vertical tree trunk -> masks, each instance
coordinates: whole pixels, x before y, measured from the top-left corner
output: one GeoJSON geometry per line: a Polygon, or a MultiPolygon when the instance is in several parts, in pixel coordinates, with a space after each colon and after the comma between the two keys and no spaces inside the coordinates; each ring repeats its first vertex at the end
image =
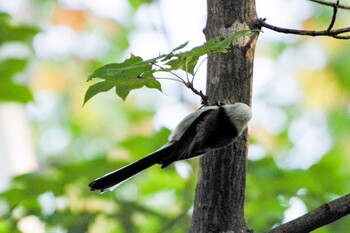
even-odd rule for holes
{"type": "MultiPolygon", "coordinates": [[[[195,233],[216,232],[247,232],[244,216],[244,204],[246,173],[247,141],[247,132],[245,132],[230,146],[221,150],[210,153],[200,159],[200,168],[195,201],[191,232],[195,233]]],[[[232,98],[238,102],[251,103],[252,87],[252,76],[254,52],[257,37],[247,37],[240,40],[232,46],[232,53],[216,55],[209,57],[208,62],[207,94],[211,103],[217,100],[232,98]]],[[[206,27],[204,31],[207,39],[220,35],[225,36],[241,30],[252,29],[257,18],[254,0],[207,0],[208,17],[206,27]]]]}

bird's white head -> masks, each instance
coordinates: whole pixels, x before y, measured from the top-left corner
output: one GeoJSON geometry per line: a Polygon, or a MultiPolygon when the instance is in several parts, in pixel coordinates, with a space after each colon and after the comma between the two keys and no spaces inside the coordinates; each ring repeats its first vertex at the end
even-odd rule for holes
{"type": "Polygon", "coordinates": [[[222,106],[224,109],[232,124],[234,124],[237,130],[239,135],[243,132],[252,116],[251,110],[249,106],[243,103],[241,103],[237,102],[237,103],[230,105],[226,105],[222,106]]]}

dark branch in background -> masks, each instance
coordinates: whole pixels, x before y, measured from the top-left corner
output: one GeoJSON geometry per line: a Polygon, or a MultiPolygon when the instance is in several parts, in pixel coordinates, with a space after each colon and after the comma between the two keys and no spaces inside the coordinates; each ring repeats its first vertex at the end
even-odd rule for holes
{"type": "MultiPolygon", "coordinates": [[[[309,1],[317,3],[322,5],[331,6],[333,7],[334,5],[334,3],[328,2],[317,0],[309,0],[309,1]]],[[[339,3],[338,8],[341,9],[350,10],[350,7],[349,6],[341,5],[339,3]]]]}
{"type": "Polygon", "coordinates": [[[339,5],[339,0],[335,3],[323,2],[324,1],[314,0],[308,0],[310,1],[329,6],[333,7],[333,13],[331,21],[327,29],[325,30],[316,31],[310,30],[303,30],[293,29],[283,28],[271,25],[265,22],[266,20],[267,19],[263,18],[258,19],[258,24],[259,22],[260,27],[264,27],[275,31],[288,34],[292,34],[310,36],[327,36],[332,37],[338,39],[343,39],[345,40],[350,39],[350,35],[342,35],[340,34],[349,33],[350,31],[350,27],[348,27],[337,29],[332,30],[333,27],[336,19],[338,8],[345,9],[349,9],[350,11],[350,7],[343,6],[339,5]]]}
{"type": "Polygon", "coordinates": [[[296,219],[281,225],[267,232],[268,233],[308,233],[316,229],[326,225],[339,219],[349,214],[350,214],[350,193],[333,201],[325,204],[314,210],[296,219]]]}
{"type": "Polygon", "coordinates": [[[333,6],[333,13],[331,21],[328,28],[327,29],[328,32],[331,31],[332,27],[333,28],[336,18],[337,12],[339,5],[339,0],[337,0],[337,1],[333,6]]]}
{"type": "MultiPolygon", "coordinates": [[[[350,194],[348,194],[331,202],[324,204],[318,208],[296,219],[289,222],[282,224],[266,233],[308,233],[316,229],[326,225],[339,219],[345,216],[350,214],[350,194]]],[[[342,34],[350,32],[350,27],[348,27],[337,29],[333,29],[336,20],[338,9],[343,9],[350,10],[350,7],[339,4],[339,0],[334,3],[317,0],[308,0],[323,5],[333,7],[333,12],[332,17],[327,29],[318,31],[308,30],[303,30],[283,28],[271,25],[265,22],[266,19],[261,18],[257,20],[260,27],[264,27],[275,31],[283,33],[300,35],[311,36],[327,36],[339,39],[350,39],[350,34],[344,35],[342,34]]]]}

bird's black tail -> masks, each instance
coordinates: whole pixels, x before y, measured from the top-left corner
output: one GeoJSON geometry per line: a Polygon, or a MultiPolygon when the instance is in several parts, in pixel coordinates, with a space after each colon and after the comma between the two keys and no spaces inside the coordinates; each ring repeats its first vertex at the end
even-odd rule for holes
{"type": "Polygon", "coordinates": [[[110,188],[131,177],[144,170],[157,163],[160,163],[165,156],[171,152],[172,146],[167,146],[167,147],[160,149],[149,155],[131,164],[117,170],[97,179],[89,184],[90,190],[93,191],[98,190],[101,192],[107,191],[110,188]]]}

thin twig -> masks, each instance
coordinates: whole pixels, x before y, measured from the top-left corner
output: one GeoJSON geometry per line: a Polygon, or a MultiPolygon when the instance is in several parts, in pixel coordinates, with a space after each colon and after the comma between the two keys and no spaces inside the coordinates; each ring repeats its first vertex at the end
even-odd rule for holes
{"type": "Polygon", "coordinates": [[[333,37],[339,39],[349,39],[350,37],[350,36],[342,36],[338,34],[346,33],[350,32],[350,27],[347,27],[328,31],[326,30],[317,31],[303,30],[293,29],[283,28],[271,25],[265,22],[266,19],[260,18],[259,20],[258,18],[258,23],[263,27],[279,32],[288,34],[292,34],[310,36],[328,36],[333,37]]]}
{"type": "Polygon", "coordinates": [[[289,222],[283,224],[267,232],[268,233],[308,233],[312,231],[335,221],[350,214],[350,193],[344,196],[325,204],[310,212],[296,219],[289,222]]]}
{"type": "Polygon", "coordinates": [[[328,28],[327,29],[328,32],[331,31],[332,27],[333,28],[336,18],[337,12],[339,5],[339,0],[337,0],[337,1],[333,6],[333,13],[331,21],[328,28]]]}
{"type": "MultiPolygon", "coordinates": [[[[319,4],[328,6],[333,7],[334,5],[335,4],[331,2],[327,2],[318,0],[310,0],[308,1],[314,2],[319,4]]],[[[338,7],[338,8],[343,9],[350,10],[350,7],[348,6],[343,5],[339,4],[338,7]]]]}
{"type": "Polygon", "coordinates": [[[186,79],[189,84],[190,81],[188,75],[188,71],[187,62],[185,58],[185,67],[186,79]]]}
{"type": "Polygon", "coordinates": [[[205,57],[199,64],[195,70],[191,81],[192,85],[194,81],[194,79],[199,69],[204,62],[206,59],[207,61],[207,57],[205,57]]]}
{"type": "Polygon", "coordinates": [[[155,77],[155,79],[160,80],[169,80],[179,82],[183,84],[183,82],[179,80],[174,78],[160,77],[155,77]]]}
{"type": "Polygon", "coordinates": [[[171,71],[166,69],[160,65],[155,63],[156,62],[152,62],[152,64],[160,68],[165,71],[169,72],[170,73],[176,77],[180,80],[182,81],[179,81],[183,83],[186,84],[186,81],[180,77],[180,76],[175,73],[171,71]]]}
{"type": "Polygon", "coordinates": [[[349,40],[350,38],[350,36],[345,36],[333,35],[335,36],[331,36],[334,38],[346,40],[349,40]]]}
{"type": "Polygon", "coordinates": [[[208,97],[205,95],[204,95],[202,91],[199,91],[194,88],[192,84],[191,86],[190,82],[189,85],[186,86],[191,89],[195,94],[200,96],[202,100],[202,104],[205,106],[209,106],[210,105],[208,101],[208,97]]]}

